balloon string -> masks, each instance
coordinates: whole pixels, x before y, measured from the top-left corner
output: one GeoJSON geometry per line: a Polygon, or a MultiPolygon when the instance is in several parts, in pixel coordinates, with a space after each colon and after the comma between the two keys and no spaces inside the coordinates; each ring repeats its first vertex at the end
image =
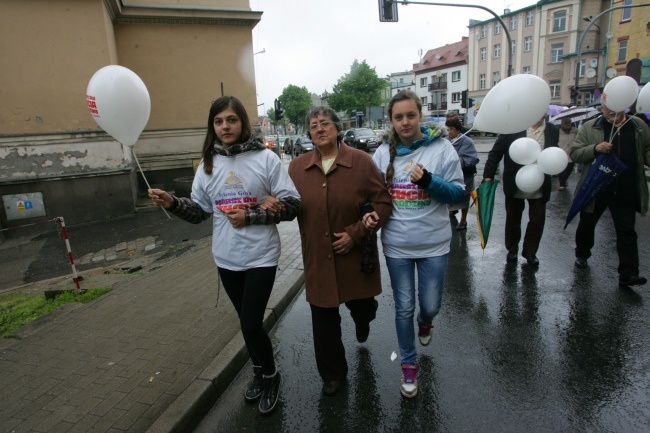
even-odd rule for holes
{"type": "MultiPolygon", "coordinates": [[[[152,189],[151,188],[144,174],[144,172],[141,167],[136,154],[133,150],[133,148],[131,148],[132,152],[138,167],[146,184],[148,189],[152,189]]],[[[169,220],[171,217],[165,209],[161,205],[161,208],[165,213],[169,220]]]]}
{"type": "Polygon", "coordinates": [[[615,125],[611,125],[613,126],[611,130],[610,135],[609,143],[612,144],[613,139],[617,133],[621,130],[623,126],[631,120],[631,116],[627,116],[627,118],[625,122],[618,127],[615,127],[615,125]]]}

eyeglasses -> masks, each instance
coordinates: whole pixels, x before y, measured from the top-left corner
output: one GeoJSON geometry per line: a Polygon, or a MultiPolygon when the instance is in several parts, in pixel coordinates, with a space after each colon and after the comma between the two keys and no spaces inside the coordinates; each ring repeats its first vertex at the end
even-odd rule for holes
{"type": "Polygon", "coordinates": [[[309,130],[312,131],[316,131],[319,127],[319,126],[323,128],[327,128],[335,123],[331,121],[323,121],[319,123],[311,123],[309,126],[309,130]]]}

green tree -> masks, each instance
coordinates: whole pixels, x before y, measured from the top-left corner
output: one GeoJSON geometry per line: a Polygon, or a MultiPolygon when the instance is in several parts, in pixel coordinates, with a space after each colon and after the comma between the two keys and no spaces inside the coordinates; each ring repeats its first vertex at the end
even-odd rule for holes
{"type": "Polygon", "coordinates": [[[370,67],[364,60],[361,64],[355,59],[349,72],[339,79],[328,99],[329,104],[335,111],[344,111],[349,115],[355,110],[363,110],[365,113],[365,108],[371,106],[378,106],[382,105],[382,101],[381,94],[386,84],[385,80],[377,76],[375,69],[370,67]]]}
{"type": "Polygon", "coordinates": [[[305,117],[312,104],[311,96],[306,87],[299,87],[295,85],[288,85],[283,91],[278,99],[282,104],[282,108],[284,111],[284,118],[288,119],[291,124],[298,125],[302,125],[305,117]]]}
{"type": "Polygon", "coordinates": [[[267,110],[267,115],[270,120],[271,124],[275,126],[278,124],[275,119],[275,109],[273,108],[269,108],[271,109],[267,110]]]}

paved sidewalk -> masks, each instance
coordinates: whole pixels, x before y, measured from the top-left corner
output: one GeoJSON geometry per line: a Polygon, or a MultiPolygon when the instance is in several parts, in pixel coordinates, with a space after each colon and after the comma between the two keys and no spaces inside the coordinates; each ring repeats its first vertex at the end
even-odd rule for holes
{"type": "MultiPolygon", "coordinates": [[[[196,242],[194,247],[162,263],[143,268],[142,275],[116,285],[111,292],[88,304],[67,306],[28,325],[29,331],[22,340],[0,340],[0,432],[190,432],[193,426],[212,405],[245,363],[247,357],[236,314],[222,289],[215,309],[218,283],[216,268],[211,253],[210,236],[196,242]]],[[[280,223],[282,251],[274,288],[264,324],[270,329],[302,287],[303,279],[300,238],[296,221],[280,223]]]]}

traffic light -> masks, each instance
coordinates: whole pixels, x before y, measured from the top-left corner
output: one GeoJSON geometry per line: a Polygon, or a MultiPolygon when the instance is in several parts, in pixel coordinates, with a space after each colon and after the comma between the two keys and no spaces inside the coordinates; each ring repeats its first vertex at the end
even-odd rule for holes
{"type": "Polygon", "coordinates": [[[277,99],[276,98],[274,102],[275,118],[276,122],[278,122],[281,118],[282,120],[283,115],[282,102],[277,99]]]}
{"type": "Polygon", "coordinates": [[[578,92],[579,88],[576,86],[572,86],[571,89],[571,99],[577,99],[577,98],[579,94],[578,92]]]}
{"type": "Polygon", "coordinates": [[[468,108],[468,98],[467,100],[468,94],[468,90],[463,90],[461,93],[461,101],[460,101],[462,109],[463,108],[468,108]]]}
{"type": "Polygon", "coordinates": [[[398,22],[397,4],[391,1],[383,0],[379,0],[379,14],[380,22],[398,22]]]}
{"type": "Polygon", "coordinates": [[[474,106],[474,99],[472,98],[468,98],[467,107],[465,108],[470,108],[474,106]]]}

